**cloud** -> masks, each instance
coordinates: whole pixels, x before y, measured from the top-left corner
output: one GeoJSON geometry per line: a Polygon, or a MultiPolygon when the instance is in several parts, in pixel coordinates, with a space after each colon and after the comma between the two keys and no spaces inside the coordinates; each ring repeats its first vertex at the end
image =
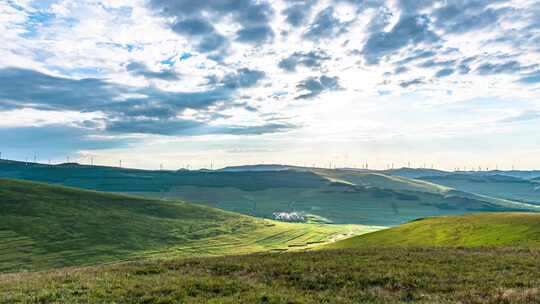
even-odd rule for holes
{"type": "Polygon", "coordinates": [[[493,3],[493,1],[481,0],[464,0],[462,1],[449,1],[447,5],[436,9],[433,13],[435,20],[435,25],[448,33],[452,33],[457,34],[482,29],[488,26],[496,24],[499,19],[504,13],[508,12],[508,8],[493,9],[486,6],[493,3]]]}
{"type": "Polygon", "coordinates": [[[182,0],[150,0],[149,6],[163,16],[175,19],[170,25],[172,30],[179,34],[198,40],[197,50],[204,53],[217,52],[225,52],[229,46],[229,39],[222,33],[218,32],[219,22],[232,22],[239,27],[235,38],[237,42],[259,45],[273,39],[274,33],[270,23],[274,13],[273,8],[266,1],[246,0],[229,1],[215,0],[202,1],[182,0]]]}
{"type": "Polygon", "coordinates": [[[207,91],[197,92],[172,92],[162,91],[156,88],[139,88],[116,84],[99,79],[74,79],[52,76],[31,70],[15,68],[0,69],[0,96],[1,104],[19,108],[26,107],[32,107],[45,110],[71,110],[85,112],[101,111],[111,116],[133,116],[144,115],[162,118],[187,108],[203,109],[219,101],[226,100],[230,97],[231,91],[224,88],[215,88],[207,91]]]}
{"type": "Polygon", "coordinates": [[[282,11],[282,13],[285,17],[286,22],[292,26],[297,27],[304,24],[307,20],[310,14],[312,6],[314,5],[316,1],[292,1],[291,0],[292,4],[282,11]]]}
{"type": "Polygon", "coordinates": [[[302,66],[312,68],[317,68],[321,66],[322,62],[332,59],[323,51],[311,51],[306,53],[302,52],[296,52],[288,57],[281,60],[278,65],[280,68],[290,72],[296,71],[297,66],[302,66]]]}
{"type": "MultiPolygon", "coordinates": [[[[0,109],[32,108],[47,110],[89,112],[102,112],[105,116],[103,123],[106,132],[121,133],[139,133],[169,135],[189,135],[218,133],[223,135],[228,129],[233,134],[241,134],[240,127],[218,129],[209,127],[210,120],[198,121],[178,118],[179,114],[186,109],[205,110],[219,102],[231,102],[236,90],[254,86],[265,77],[264,72],[243,68],[234,73],[226,75],[221,83],[214,88],[206,91],[196,92],[174,92],[162,91],[155,88],[137,88],[112,83],[97,79],[73,79],[51,76],[36,71],[13,68],[0,69],[0,109]]],[[[272,128],[273,132],[286,129],[282,128],[272,128]]],[[[210,119],[215,116],[210,113],[210,119]]]]}
{"type": "Polygon", "coordinates": [[[529,84],[540,83],[540,70],[527,74],[525,75],[527,76],[522,77],[517,81],[524,84],[529,84]]]}
{"type": "Polygon", "coordinates": [[[258,26],[244,28],[238,31],[236,40],[240,42],[249,43],[260,44],[273,39],[274,37],[274,33],[271,27],[266,25],[258,26]]]}
{"type": "Polygon", "coordinates": [[[145,120],[139,120],[121,121],[113,122],[107,127],[107,131],[118,133],[156,134],[165,135],[191,136],[215,134],[240,135],[260,135],[270,133],[274,133],[283,132],[298,128],[296,125],[285,123],[266,123],[258,125],[239,126],[237,125],[209,125],[205,123],[193,120],[177,119],[175,120],[161,120],[157,121],[145,120]]]}
{"type": "Polygon", "coordinates": [[[378,63],[381,57],[391,54],[410,44],[417,45],[423,43],[429,44],[439,41],[439,37],[429,29],[429,18],[424,15],[408,16],[402,17],[394,27],[388,32],[376,32],[370,35],[363,48],[362,52],[366,60],[370,64],[374,64],[378,63]]]}
{"type": "Polygon", "coordinates": [[[485,63],[480,65],[475,71],[481,75],[491,75],[505,73],[516,73],[524,69],[518,61],[513,60],[508,62],[500,63],[485,63]]]}
{"type": "Polygon", "coordinates": [[[503,123],[514,123],[525,122],[527,121],[540,119],[540,111],[532,110],[530,111],[523,111],[522,113],[499,120],[498,122],[503,123]]]}
{"type": "Polygon", "coordinates": [[[399,82],[401,83],[399,85],[403,88],[409,88],[407,87],[423,84],[426,82],[421,78],[416,78],[411,80],[399,82]]]}
{"type": "Polygon", "coordinates": [[[319,77],[310,77],[304,80],[296,86],[303,91],[308,91],[300,95],[295,99],[308,99],[313,98],[325,92],[329,91],[333,91],[341,89],[338,77],[331,77],[323,75],[319,77]]]}
{"type": "Polygon", "coordinates": [[[449,68],[445,68],[438,71],[435,75],[435,77],[440,78],[446,77],[452,75],[454,73],[454,69],[449,68]]]}
{"type": "Polygon", "coordinates": [[[334,9],[331,7],[327,7],[321,11],[316,15],[314,20],[303,35],[305,38],[316,41],[326,38],[333,38],[346,32],[346,27],[349,23],[342,22],[334,16],[334,9]]]}
{"type": "Polygon", "coordinates": [[[246,68],[241,68],[235,73],[226,75],[223,80],[224,85],[229,88],[233,89],[242,88],[247,88],[255,86],[259,81],[265,78],[266,74],[262,71],[257,70],[253,70],[246,68]]]}
{"type": "Polygon", "coordinates": [[[143,77],[149,79],[154,79],[167,80],[169,81],[174,80],[178,80],[180,79],[179,75],[175,72],[171,70],[164,70],[156,72],[149,69],[145,64],[138,62],[132,62],[126,65],[126,70],[134,75],[143,77]]]}

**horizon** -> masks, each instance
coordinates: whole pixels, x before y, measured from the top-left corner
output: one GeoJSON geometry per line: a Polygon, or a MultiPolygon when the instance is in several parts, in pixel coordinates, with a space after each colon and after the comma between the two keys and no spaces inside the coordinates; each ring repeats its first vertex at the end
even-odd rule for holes
{"type": "Polygon", "coordinates": [[[0,50],[0,129],[2,158],[63,162],[67,157],[76,162],[115,166],[121,159],[125,166],[144,169],[191,167],[196,168],[275,163],[326,167],[329,163],[342,167],[369,167],[383,170],[389,166],[433,167],[442,170],[490,168],[527,170],[540,167],[540,64],[540,10],[534,0],[469,1],[341,0],[278,1],[100,0],[96,1],[26,0],[0,3],[0,26],[4,43],[0,50]]]}
{"type": "Polygon", "coordinates": [[[0,161],[12,162],[39,165],[52,166],[73,165],[89,167],[104,167],[133,170],[162,171],[174,172],[183,170],[190,171],[197,171],[201,170],[212,171],[219,171],[224,169],[242,167],[283,167],[334,170],[352,170],[370,172],[380,172],[398,170],[429,170],[452,173],[475,173],[482,172],[486,173],[493,172],[527,172],[540,171],[540,169],[531,168],[527,169],[511,168],[500,168],[496,166],[495,168],[485,167],[477,166],[479,167],[456,167],[452,170],[441,168],[434,166],[393,166],[390,164],[383,168],[371,167],[367,164],[360,164],[357,166],[338,166],[334,164],[327,164],[327,166],[312,164],[304,164],[298,163],[294,164],[278,163],[264,163],[242,164],[218,167],[211,164],[207,166],[202,166],[198,167],[187,164],[183,167],[171,168],[167,168],[165,164],[161,164],[156,168],[146,168],[130,166],[122,161],[121,165],[119,160],[116,164],[101,164],[92,160],[88,160],[80,162],[75,160],[54,162],[51,160],[44,161],[29,159],[24,160],[10,159],[0,157],[0,161]]]}

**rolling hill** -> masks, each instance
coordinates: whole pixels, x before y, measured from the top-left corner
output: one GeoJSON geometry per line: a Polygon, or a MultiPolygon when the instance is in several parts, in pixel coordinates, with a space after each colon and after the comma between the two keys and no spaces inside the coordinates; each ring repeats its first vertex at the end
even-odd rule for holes
{"type": "Polygon", "coordinates": [[[540,214],[534,213],[509,213],[492,213],[472,214],[461,216],[447,216],[422,219],[388,229],[344,240],[325,246],[325,248],[337,249],[344,248],[357,248],[378,246],[387,247],[403,246],[424,247],[440,246],[447,247],[540,247],[540,214]]]}
{"type": "Polygon", "coordinates": [[[540,190],[534,180],[526,179],[500,174],[453,173],[451,174],[427,177],[422,177],[421,180],[457,189],[468,192],[521,202],[537,205],[540,205],[540,190]]]}
{"type": "Polygon", "coordinates": [[[417,218],[441,215],[453,215],[481,211],[531,211],[540,210],[540,206],[531,205],[526,202],[504,199],[494,196],[464,191],[429,181],[413,179],[369,171],[343,169],[339,170],[268,165],[234,167],[216,171],[206,170],[155,171],[73,164],[50,165],[5,161],[0,161],[0,177],[31,180],[95,190],[142,196],[152,199],[182,200],[267,219],[273,219],[274,213],[287,212],[300,212],[311,222],[387,226],[398,225],[417,218]]]}
{"type": "Polygon", "coordinates": [[[234,254],[273,250],[285,251],[304,248],[348,235],[370,231],[376,228],[353,226],[296,224],[264,220],[211,208],[180,202],[151,200],[122,195],[102,193],[16,180],[0,180],[0,272],[11,272],[25,270],[38,270],[56,267],[89,265],[153,257],[194,256],[234,254]]]}

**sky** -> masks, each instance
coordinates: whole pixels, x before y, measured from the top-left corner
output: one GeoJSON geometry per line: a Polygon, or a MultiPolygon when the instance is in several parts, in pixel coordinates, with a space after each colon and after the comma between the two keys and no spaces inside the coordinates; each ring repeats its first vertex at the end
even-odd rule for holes
{"type": "Polygon", "coordinates": [[[109,165],[154,169],[162,165],[166,169],[220,167],[245,164],[274,163],[323,166],[384,168],[408,166],[447,169],[540,169],[540,1],[487,0],[305,0],[270,1],[258,0],[2,0],[0,6],[0,150],[3,158],[59,163],[67,160],[109,165]]]}

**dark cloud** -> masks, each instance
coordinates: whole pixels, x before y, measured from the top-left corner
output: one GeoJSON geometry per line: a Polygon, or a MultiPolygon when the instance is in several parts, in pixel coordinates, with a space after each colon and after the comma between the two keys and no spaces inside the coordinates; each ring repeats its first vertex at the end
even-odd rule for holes
{"type": "Polygon", "coordinates": [[[236,40],[240,42],[249,43],[257,43],[257,44],[272,40],[274,37],[274,33],[271,27],[266,25],[261,26],[247,27],[238,31],[236,40]]]}
{"type": "Polygon", "coordinates": [[[419,78],[418,78],[406,81],[399,82],[401,83],[399,85],[404,88],[409,88],[407,87],[423,84],[425,83],[423,79],[419,78]]]}
{"type": "Polygon", "coordinates": [[[278,66],[283,69],[291,72],[296,70],[297,66],[303,66],[311,68],[316,68],[320,67],[322,62],[331,59],[324,51],[311,51],[306,53],[302,52],[296,52],[288,57],[283,59],[279,62],[278,66]]]}
{"type": "MultiPolygon", "coordinates": [[[[264,72],[244,68],[226,76],[222,82],[218,83],[210,90],[198,92],[174,92],[162,91],[155,88],[137,88],[111,83],[98,79],[82,79],[78,80],[47,75],[36,71],[13,68],[0,69],[0,109],[34,108],[44,110],[91,112],[102,112],[105,116],[101,122],[106,132],[121,133],[143,133],[169,135],[178,134],[186,135],[205,134],[212,134],[203,132],[224,133],[222,129],[210,128],[207,120],[201,122],[189,120],[179,119],[178,115],[186,109],[193,109],[206,112],[209,107],[221,102],[232,104],[232,99],[236,90],[256,85],[265,76],[264,72]]],[[[84,126],[88,127],[92,125],[97,126],[96,122],[87,122],[84,126]]],[[[235,129],[231,129],[234,134],[240,133],[235,129]]],[[[211,119],[214,112],[207,115],[211,119]]]]}
{"type": "Polygon", "coordinates": [[[304,34],[304,37],[311,40],[317,41],[322,38],[332,38],[337,36],[346,32],[346,27],[349,23],[344,23],[334,16],[334,9],[331,7],[327,7],[321,11],[315,16],[314,21],[310,25],[307,30],[304,34]]]}
{"type": "Polygon", "coordinates": [[[429,29],[429,18],[423,14],[419,16],[408,16],[402,17],[394,27],[388,32],[376,32],[370,35],[363,48],[362,52],[366,60],[370,64],[378,63],[381,57],[391,54],[410,44],[417,45],[423,43],[433,43],[438,41],[439,37],[429,29]]]}
{"type": "Polygon", "coordinates": [[[282,11],[282,13],[285,17],[286,22],[295,27],[302,25],[306,22],[311,12],[311,7],[318,1],[302,0],[300,1],[289,1],[292,2],[287,8],[282,11]]]}
{"type": "Polygon", "coordinates": [[[137,76],[141,76],[148,79],[156,79],[167,80],[171,81],[172,80],[176,80],[180,79],[179,75],[175,72],[171,70],[163,70],[158,72],[150,70],[147,66],[142,63],[138,62],[130,62],[126,67],[127,71],[137,76]]]}
{"type": "Polygon", "coordinates": [[[449,68],[445,68],[440,70],[435,74],[435,77],[440,78],[446,77],[452,75],[454,73],[454,69],[449,68]]]}
{"type": "Polygon", "coordinates": [[[395,69],[394,74],[399,75],[397,74],[401,74],[407,72],[409,69],[407,67],[403,66],[399,66],[395,69]]]}
{"type": "MultiPolygon", "coordinates": [[[[238,24],[240,28],[237,32],[236,39],[240,42],[258,45],[271,40],[275,36],[270,24],[274,12],[271,6],[265,1],[251,0],[210,0],[204,1],[182,0],[149,0],[149,6],[163,16],[174,18],[170,28],[177,33],[197,40],[197,50],[206,53],[218,52],[223,54],[229,46],[229,41],[216,28],[215,24],[219,22],[232,22],[238,24]]],[[[223,55],[211,58],[221,59],[223,55]]]]}
{"type": "Polygon", "coordinates": [[[477,73],[481,75],[491,75],[505,73],[516,73],[522,70],[523,68],[521,64],[517,61],[513,60],[508,62],[500,63],[485,63],[480,65],[476,70],[477,73]]]}
{"type": "Polygon", "coordinates": [[[232,89],[252,87],[254,86],[261,80],[266,76],[264,72],[257,70],[253,70],[246,68],[241,68],[237,72],[233,74],[229,74],[224,77],[223,82],[227,87],[232,89]]]}
{"type": "Polygon", "coordinates": [[[398,0],[397,2],[403,13],[404,14],[416,14],[419,10],[430,7],[437,1],[429,0],[398,0]]]}
{"type": "Polygon", "coordinates": [[[416,50],[412,52],[412,54],[405,58],[398,61],[397,63],[398,65],[402,65],[407,64],[411,62],[432,57],[436,55],[436,52],[432,50],[423,50],[419,49],[421,50],[416,50]]]}
{"type": "Polygon", "coordinates": [[[391,11],[386,7],[382,5],[377,11],[373,18],[369,22],[367,30],[370,32],[377,32],[382,30],[388,25],[389,25],[391,18],[393,15],[391,11]]]}
{"type": "Polygon", "coordinates": [[[307,93],[304,93],[295,98],[298,99],[307,99],[315,97],[327,91],[333,91],[341,89],[338,77],[331,77],[323,75],[319,77],[311,77],[304,80],[296,86],[303,91],[307,91],[307,93]]]}
{"type": "Polygon", "coordinates": [[[146,120],[113,122],[108,126],[107,131],[121,133],[155,134],[184,136],[186,135],[190,136],[214,134],[249,135],[257,135],[282,132],[297,128],[296,125],[284,123],[267,123],[259,125],[247,126],[232,126],[228,125],[222,126],[209,125],[206,123],[193,120],[180,120],[168,120],[152,121],[146,120]]]}
{"type": "Polygon", "coordinates": [[[456,60],[445,60],[439,61],[431,59],[419,64],[419,66],[424,68],[441,67],[446,67],[453,66],[456,62],[456,60]]]}
{"type": "Polygon", "coordinates": [[[508,8],[499,8],[497,9],[489,8],[488,5],[501,1],[483,0],[463,0],[461,1],[449,1],[446,5],[436,9],[433,13],[435,20],[435,25],[448,33],[462,33],[481,29],[496,24],[501,16],[508,12],[508,8]]]}

